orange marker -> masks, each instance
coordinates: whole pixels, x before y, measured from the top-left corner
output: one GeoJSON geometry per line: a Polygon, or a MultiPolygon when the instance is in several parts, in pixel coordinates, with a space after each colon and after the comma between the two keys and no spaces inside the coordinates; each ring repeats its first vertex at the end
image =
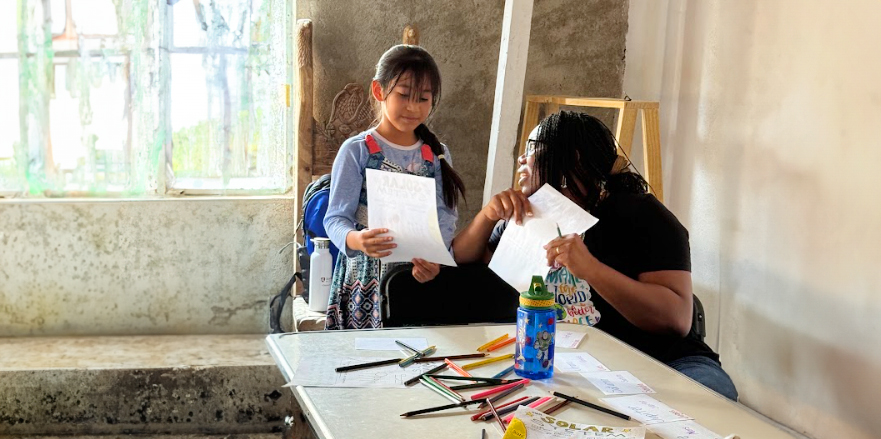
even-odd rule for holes
{"type": "Polygon", "coordinates": [[[513,343],[516,339],[515,337],[511,337],[511,338],[493,345],[486,349],[490,352],[513,343]]]}
{"type": "Polygon", "coordinates": [[[477,348],[478,353],[479,352],[483,351],[497,343],[506,340],[509,336],[507,333],[503,335],[484,344],[477,348]]]}
{"type": "Polygon", "coordinates": [[[444,361],[451,369],[455,371],[459,374],[465,377],[472,377],[472,375],[450,360],[449,359],[445,359],[444,361]]]}

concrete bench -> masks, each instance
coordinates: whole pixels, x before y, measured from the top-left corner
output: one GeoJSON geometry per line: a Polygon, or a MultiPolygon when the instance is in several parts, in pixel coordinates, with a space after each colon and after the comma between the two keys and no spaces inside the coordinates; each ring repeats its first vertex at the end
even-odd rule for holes
{"type": "Polygon", "coordinates": [[[263,334],[245,335],[193,335],[0,338],[0,436],[108,435],[127,434],[199,435],[222,434],[245,435],[250,438],[280,438],[286,416],[292,412],[291,393],[282,387],[285,383],[266,347],[263,334]]]}

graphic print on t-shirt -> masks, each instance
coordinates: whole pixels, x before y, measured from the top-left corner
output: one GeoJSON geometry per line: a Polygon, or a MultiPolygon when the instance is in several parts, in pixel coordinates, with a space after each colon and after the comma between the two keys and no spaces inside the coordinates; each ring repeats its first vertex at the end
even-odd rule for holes
{"type": "Polygon", "coordinates": [[[551,269],[546,278],[546,288],[555,294],[557,321],[594,326],[600,321],[601,315],[592,302],[590,287],[586,281],[576,278],[564,266],[557,269],[551,269]]]}

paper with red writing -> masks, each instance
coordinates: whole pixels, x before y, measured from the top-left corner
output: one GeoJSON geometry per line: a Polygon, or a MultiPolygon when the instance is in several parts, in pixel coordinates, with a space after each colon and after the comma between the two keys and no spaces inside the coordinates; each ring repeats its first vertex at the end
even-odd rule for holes
{"type": "Polygon", "coordinates": [[[589,354],[584,352],[556,352],[554,360],[554,365],[557,370],[561,372],[588,372],[609,371],[609,369],[595,358],[589,354]]]}
{"type": "Polygon", "coordinates": [[[582,332],[562,331],[557,330],[555,336],[555,348],[562,348],[577,349],[582,340],[587,334],[582,332]]]}
{"type": "Polygon", "coordinates": [[[647,395],[633,395],[629,396],[604,398],[600,399],[610,407],[616,410],[629,415],[634,419],[645,424],[655,424],[680,421],[693,419],[693,418],[647,395]]]}
{"type": "Polygon", "coordinates": [[[664,439],[722,439],[723,436],[712,431],[693,421],[683,421],[677,422],[651,425],[648,429],[664,439]]]}
{"type": "Polygon", "coordinates": [[[641,381],[629,372],[625,371],[606,371],[600,372],[581,373],[582,376],[586,378],[597,388],[607,395],[616,395],[656,393],[653,389],[641,381]]]}

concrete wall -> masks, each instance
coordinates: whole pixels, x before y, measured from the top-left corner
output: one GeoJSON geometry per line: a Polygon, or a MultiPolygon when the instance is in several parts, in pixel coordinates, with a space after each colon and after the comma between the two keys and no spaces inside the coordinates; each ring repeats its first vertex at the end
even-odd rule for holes
{"type": "Polygon", "coordinates": [[[666,204],[690,230],[695,285],[708,310],[710,341],[717,347],[740,392],[742,402],[783,423],[816,438],[877,438],[881,432],[881,318],[881,246],[881,203],[876,193],[878,164],[881,160],[877,128],[881,122],[881,57],[877,48],[881,37],[881,3],[874,1],[741,1],[632,0],[624,87],[633,98],[660,99],[666,204]]]}
{"type": "MultiPolygon", "coordinates": [[[[440,106],[429,125],[451,149],[454,165],[466,183],[468,204],[460,208],[460,225],[467,224],[481,207],[503,16],[504,0],[446,2],[437,0],[391,1],[361,0],[353,1],[297,0],[297,18],[313,19],[313,33],[315,88],[315,116],[321,122],[328,118],[332,99],[347,83],[354,82],[368,86],[373,75],[375,64],[386,49],[401,42],[403,28],[409,24],[417,26],[421,33],[420,44],[432,53],[440,67],[443,81],[443,94],[440,106]]],[[[627,2],[616,0],[538,0],[534,6],[525,94],[563,94],[589,96],[620,97],[623,78],[625,37],[627,29],[627,2]]]]}
{"type": "Polygon", "coordinates": [[[58,201],[0,200],[0,336],[38,335],[254,333],[268,332],[268,299],[285,284],[292,272],[292,249],[277,253],[293,236],[293,199],[278,197],[217,199],[101,200],[58,201]]]}

